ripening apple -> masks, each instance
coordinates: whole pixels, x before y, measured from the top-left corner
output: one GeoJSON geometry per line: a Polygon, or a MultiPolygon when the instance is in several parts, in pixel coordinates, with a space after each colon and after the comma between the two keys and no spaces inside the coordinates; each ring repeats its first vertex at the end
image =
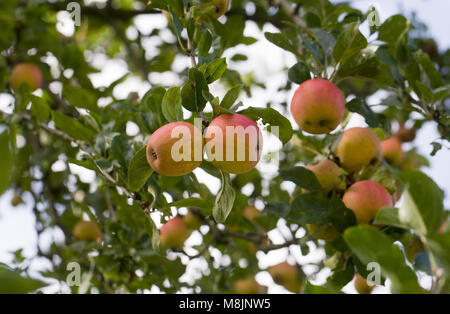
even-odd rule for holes
{"type": "Polygon", "coordinates": [[[332,83],[327,80],[318,78],[309,80],[304,82],[299,86],[294,95],[291,102],[291,112],[295,120],[301,129],[312,134],[327,134],[334,130],[341,122],[343,118],[345,110],[345,100],[340,90],[332,83]]]}
{"type": "Polygon", "coordinates": [[[360,273],[355,273],[354,280],[354,284],[356,291],[360,294],[370,294],[374,288],[374,286],[370,285],[369,284],[366,279],[359,274],[360,273]]]}
{"type": "Polygon", "coordinates": [[[400,125],[397,131],[394,135],[396,137],[402,142],[410,142],[414,140],[416,136],[416,130],[413,128],[407,128],[404,124],[400,124],[400,125]]]}
{"type": "Polygon", "coordinates": [[[11,73],[10,80],[10,84],[13,89],[18,90],[21,85],[25,83],[29,85],[31,92],[41,87],[43,79],[41,70],[37,65],[29,63],[23,63],[16,65],[13,69],[11,73]]]}
{"type": "Polygon", "coordinates": [[[254,206],[245,206],[247,207],[243,208],[243,216],[249,220],[253,220],[259,216],[261,212],[254,206]]]}
{"type": "Polygon", "coordinates": [[[77,239],[85,241],[94,241],[101,242],[102,236],[102,234],[96,224],[90,221],[79,221],[75,226],[73,230],[73,234],[77,239]]]}
{"type": "Polygon", "coordinates": [[[147,144],[146,152],[147,160],[153,170],[161,175],[170,176],[179,176],[187,174],[191,172],[201,164],[203,152],[203,139],[201,130],[187,122],[180,121],[169,123],[157,129],[150,137],[147,144]]]}
{"type": "Polygon", "coordinates": [[[401,162],[403,158],[403,154],[402,145],[401,141],[396,137],[392,137],[388,139],[381,142],[381,148],[382,154],[385,160],[392,164],[399,165],[401,162]]]}
{"type": "Polygon", "coordinates": [[[275,283],[281,285],[288,290],[294,293],[298,293],[300,290],[302,285],[302,281],[301,281],[299,268],[286,262],[283,262],[276,265],[269,267],[268,271],[272,277],[275,283]]]}
{"type": "Polygon", "coordinates": [[[234,290],[239,294],[259,294],[263,293],[263,289],[262,288],[255,279],[254,277],[250,277],[246,278],[237,280],[233,283],[234,290]]]}
{"type": "Polygon", "coordinates": [[[347,208],[348,208],[354,212],[358,224],[368,224],[376,215],[382,207],[393,207],[393,201],[392,197],[382,185],[374,181],[365,180],[356,182],[346,191],[343,197],[343,201],[347,208]]]}
{"type": "Polygon", "coordinates": [[[183,247],[184,243],[189,236],[190,232],[183,221],[178,215],[165,223],[160,229],[160,241],[162,245],[166,248],[179,248],[183,247]]]}
{"type": "Polygon", "coordinates": [[[327,226],[322,226],[318,224],[308,224],[307,223],[306,228],[307,229],[309,234],[315,234],[315,238],[331,242],[338,238],[340,236],[340,232],[331,224],[325,225],[327,226]]]}
{"type": "Polygon", "coordinates": [[[346,130],[343,134],[339,142],[335,152],[336,156],[339,158],[340,164],[344,169],[350,172],[355,172],[361,170],[362,168],[379,160],[381,153],[381,145],[378,137],[370,128],[355,127],[346,130]]]}
{"type": "Polygon", "coordinates": [[[187,214],[184,216],[183,217],[183,221],[186,227],[191,230],[195,230],[199,228],[203,224],[202,220],[193,210],[189,210],[187,214]]]}
{"type": "Polygon", "coordinates": [[[333,190],[344,190],[346,186],[345,187],[345,182],[343,178],[343,172],[336,163],[328,159],[324,159],[314,163],[307,165],[306,168],[314,173],[320,184],[324,190],[327,193],[333,190]]]}
{"type": "Polygon", "coordinates": [[[243,115],[234,113],[235,114],[223,114],[213,119],[206,130],[205,138],[206,140],[205,149],[209,159],[213,165],[224,172],[238,174],[247,172],[254,168],[260,159],[262,148],[262,134],[257,125],[253,120],[243,115]]]}
{"type": "Polygon", "coordinates": [[[209,7],[213,5],[215,6],[215,9],[213,13],[212,14],[213,17],[217,19],[223,15],[224,15],[227,10],[229,6],[229,0],[212,0],[208,2],[202,2],[200,6],[201,9],[204,9],[209,7]]]}

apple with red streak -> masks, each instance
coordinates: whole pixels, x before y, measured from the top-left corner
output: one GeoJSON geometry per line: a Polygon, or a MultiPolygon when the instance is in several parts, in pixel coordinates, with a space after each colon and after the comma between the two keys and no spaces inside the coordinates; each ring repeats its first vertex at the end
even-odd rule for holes
{"type": "Polygon", "coordinates": [[[347,208],[348,208],[354,212],[358,224],[369,224],[371,221],[382,207],[393,207],[393,201],[392,197],[382,185],[374,181],[365,180],[363,181],[359,181],[353,184],[345,193],[343,197],[343,201],[347,208]]]}
{"type": "Polygon", "coordinates": [[[345,110],[345,100],[339,88],[327,80],[318,78],[309,80],[304,82],[299,86],[294,95],[291,102],[291,112],[295,120],[302,130],[312,134],[327,134],[334,130],[341,122],[343,118],[345,110]]]}
{"type": "Polygon", "coordinates": [[[160,241],[163,246],[167,248],[179,248],[183,247],[185,241],[189,237],[190,233],[188,229],[182,219],[178,215],[165,223],[160,229],[160,241]]]}
{"type": "Polygon", "coordinates": [[[17,65],[13,69],[11,73],[10,80],[10,84],[13,89],[17,90],[23,83],[28,84],[32,92],[42,86],[43,79],[41,70],[37,65],[29,63],[22,63],[17,65]]]}
{"type": "Polygon", "coordinates": [[[207,154],[213,165],[224,172],[238,174],[247,172],[254,168],[260,159],[262,148],[262,134],[257,125],[253,120],[242,114],[222,114],[212,120],[206,131],[206,140],[205,149],[207,154]]]}
{"type": "Polygon", "coordinates": [[[396,165],[400,164],[402,162],[403,156],[402,144],[400,140],[396,137],[393,137],[388,139],[381,142],[381,149],[383,157],[389,162],[396,165]]]}

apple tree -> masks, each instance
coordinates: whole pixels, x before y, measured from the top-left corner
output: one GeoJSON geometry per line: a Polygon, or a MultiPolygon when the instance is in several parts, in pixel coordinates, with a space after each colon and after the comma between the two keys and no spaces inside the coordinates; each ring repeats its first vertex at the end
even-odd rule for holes
{"type": "Polygon", "coordinates": [[[48,291],[118,293],[124,292],[265,293],[268,289],[257,275],[267,271],[273,282],[294,293],[339,293],[354,278],[358,292],[371,292],[365,277],[379,285],[388,285],[392,293],[450,293],[450,233],[443,191],[421,170],[438,151],[448,149],[449,134],[450,50],[440,52],[434,40],[426,36],[421,23],[396,14],[381,21],[375,10],[359,11],[346,2],[337,4],[328,0],[138,0],[85,1],[9,0],[0,2],[0,82],[2,110],[0,114],[0,194],[11,199],[11,206],[27,206],[35,217],[36,245],[35,256],[24,256],[22,250],[15,251],[13,262],[0,265],[0,292],[27,293],[49,285],[48,291]],[[186,167],[161,157],[170,146],[162,128],[174,123],[192,125],[196,119],[201,124],[194,131],[207,131],[210,125],[257,125],[265,136],[265,144],[281,148],[261,155],[258,164],[217,164],[205,158],[186,167]],[[242,65],[253,63],[252,54],[235,50],[261,43],[282,50],[289,63],[280,82],[241,71],[242,65]],[[412,142],[424,124],[433,124],[440,136],[430,140],[430,156],[421,156],[412,142]],[[247,104],[270,84],[277,83],[277,92],[258,105],[247,104]],[[111,62],[126,68],[125,74],[111,82],[107,69],[111,62]],[[286,256],[281,263],[267,264],[273,251],[286,256]],[[79,282],[69,280],[72,269],[82,273],[79,282]],[[362,123],[354,129],[347,126],[357,116],[362,123]],[[418,280],[426,274],[432,280],[429,286],[418,280]],[[261,36],[249,35],[249,26],[261,36]],[[138,84],[146,92],[136,93],[138,84]],[[304,259],[319,254],[320,259],[304,259]],[[97,76],[109,83],[95,81],[97,76]]]}

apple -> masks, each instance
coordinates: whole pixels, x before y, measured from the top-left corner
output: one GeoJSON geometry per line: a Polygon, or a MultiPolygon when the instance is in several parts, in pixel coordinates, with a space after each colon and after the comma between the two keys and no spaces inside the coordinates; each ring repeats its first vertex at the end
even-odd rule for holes
{"type": "Polygon", "coordinates": [[[306,81],[299,86],[294,95],[291,102],[291,112],[294,119],[301,129],[312,134],[327,134],[334,130],[341,122],[343,118],[345,109],[345,100],[340,90],[332,83],[327,80],[318,78],[306,81]]]}
{"type": "Polygon", "coordinates": [[[261,212],[254,206],[245,206],[247,207],[243,208],[243,216],[249,220],[251,221],[258,217],[259,216],[261,212]]]}
{"type": "Polygon", "coordinates": [[[300,271],[298,267],[290,264],[286,262],[283,262],[276,265],[269,267],[268,271],[272,277],[275,283],[281,285],[288,290],[294,293],[298,293],[301,289],[302,283],[300,276],[300,271]]]}
{"type": "Polygon", "coordinates": [[[374,286],[369,284],[366,279],[359,274],[357,273],[355,273],[354,280],[354,284],[356,291],[360,294],[370,294],[374,288],[374,286]]]}
{"type": "Polygon", "coordinates": [[[307,229],[309,234],[316,234],[315,238],[331,242],[338,238],[340,236],[340,232],[331,224],[328,224],[328,225],[324,227],[318,224],[308,224],[307,223],[306,228],[307,229]]]}
{"type": "Polygon", "coordinates": [[[203,223],[203,222],[200,216],[192,210],[189,210],[187,214],[184,216],[183,217],[183,221],[186,227],[191,230],[195,230],[199,228],[203,223]]]}
{"type": "Polygon", "coordinates": [[[243,115],[234,113],[235,114],[223,114],[213,119],[209,126],[207,127],[205,137],[206,141],[205,148],[208,158],[212,163],[216,167],[224,172],[238,174],[247,172],[254,168],[259,161],[262,149],[262,134],[257,125],[253,120],[243,115]]]}
{"type": "Polygon", "coordinates": [[[381,153],[381,145],[379,139],[375,133],[368,128],[359,127],[355,127],[346,130],[343,134],[339,142],[335,151],[336,156],[339,158],[340,165],[346,170],[350,172],[356,172],[360,170],[364,167],[379,160],[381,153]]]}
{"type": "Polygon", "coordinates": [[[165,223],[160,229],[160,241],[162,245],[166,248],[179,248],[183,247],[184,243],[189,236],[190,232],[183,221],[183,219],[178,216],[176,216],[165,223]]]}
{"type": "Polygon", "coordinates": [[[11,73],[10,80],[10,84],[14,90],[18,90],[22,84],[26,83],[30,86],[31,92],[41,87],[43,80],[42,73],[40,69],[37,65],[29,63],[21,63],[16,65],[13,69],[11,73]]]}
{"type": "Polygon", "coordinates": [[[77,239],[85,241],[94,241],[101,242],[102,236],[102,234],[96,224],[90,221],[79,221],[75,226],[73,230],[73,234],[77,239]]]}
{"type": "Polygon", "coordinates": [[[153,170],[162,175],[169,176],[179,176],[187,174],[191,172],[201,164],[203,152],[203,145],[202,132],[195,126],[187,122],[178,121],[169,123],[157,129],[150,137],[147,144],[146,152],[147,160],[153,170]]]}
{"type": "Polygon", "coordinates": [[[413,128],[407,128],[404,124],[400,124],[400,125],[397,131],[394,135],[394,137],[396,137],[402,142],[410,142],[414,140],[416,136],[416,130],[413,128]]]}
{"type": "Polygon", "coordinates": [[[368,224],[377,214],[380,208],[385,207],[393,207],[393,201],[392,197],[382,185],[374,181],[365,180],[363,181],[359,181],[350,186],[350,187],[345,193],[343,197],[343,201],[347,208],[353,211],[356,217],[358,224],[368,224]]]}
{"type": "Polygon", "coordinates": [[[250,277],[246,278],[237,280],[233,283],[234,289],[238,294],[259,294],[263,293],[263,288],[258,283],[255,279],[254,277],[250,277]]]}
{"type": "Polygon", "coordinates": [[[328,159],[324,159],[314,163],[307,165],[306,168],[314,173],[320,184],[324,190],[327,193],[333,190],[344,190],[346,186],[343,177],[343,172],[336,163],[328,159]]]}
{"type": "Polygon", "coordinates": [[[401,163],[403,158],[402,144],[400,140],[396,137],[392,137],[388,139],[381,142],[381,149],[384,159],[390,163],[397,165],[401,163]]]}

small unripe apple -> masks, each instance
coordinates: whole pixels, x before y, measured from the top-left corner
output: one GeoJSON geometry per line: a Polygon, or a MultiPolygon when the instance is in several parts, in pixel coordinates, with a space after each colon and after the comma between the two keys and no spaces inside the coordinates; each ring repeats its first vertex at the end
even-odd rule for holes
{"type": "Polygon", "coordinates": [[[314,236],[318,239],[320,239],[331,242],[338,238],[340,236],[340,232],[331,224],[328,224],[328,225],[324,227],[318,224],[307,224],[306,227],[308,231],[309,234],[317,234],[314,236]]]}
{"type": "Polygon", "coordinates": [[[234,289],[238,294],[259,294],[263,293],[263,289],[262,288],[255,279],[254,277],[250,277],[246,278],[237,280],[233,283],[234,289]]]}
{"type": "Polygon", "coordinates": [[[213,17],[217,19],[218,18],[225,14],[229,6],[229,0],[212,0],[208,2],[202,2],[200,6],[200,8],[202,8],[203,9],[213,5],[215,6],[215,9],[212,15],[213,15],[213,17]]]}
{"type": "Polygon", "coordinates": [[[205,149],[209,159],[215,167],[225,172],[238,174],[247,172],[254,168],[260,159],[262,148],[262,134],[257,125],[252,119],[240,114],[222,114],[212,120],[206,131],[206,140],[205,149]]]}
{"type": "Polygon", "coordinates": [[[276,265],[269,267],[268,271],[272,277],[275,283],[281,285],[288,290],[294,293],[298,293],[300,290],[302,285],[302,281],[301,281],[299,268],[286,262],[283,262],[276,265]]]}
{"type": "Polygon", "coordinates": [[[203,223],[201,218],[195,213],[191,210],[189,210],[187,214],[184,216],[183,217],[183,221],[186,227],[191,230],[197,230],[203,223]]]}
{"type": "Polygon", "coordinates": [[[354,284],[356,291],[360,294],[370,294],[374,288],[374,286],[369,285],[369,284],[365,278],[360,275],[361,274],[356,273],[354,279],[354,284]]]}
{"type": "Polygon", "coordinates": [[[382,207],[393,207],[393,201],[392,197],[382,185],[374,181],[365,180],[363,181],[359,181],[353,184],[345,193],[343,197],[343,201],[347,208],[348,208],[354,212],[358,224],[368,224],[376,215],[382,207]]]}
{"type": "Polygon", "coordinates": [[[396,137],[392,137],[388,139],[381,142],[381,149],[383,157],[389,162],[396,165],[400,164],[403,158],[403,153],[401,141],[396,137]]]}
{"type": "Polygon", "coordinates": [[[329,192],[333,190],[341,190],[345,189],[345,182],[343,178],[343,172],[336,163],[328,159],[324,159],[312,164],[307,165],[306,168],[314,173],[325,192],[329,192]]]}
{"type": "Polygon", "coordinates": [[[43,79],[42,77],[42,73],[40,69],[37,65],[29,63],[23,63],[16,65],[13,69],[11,73],[10,80],[10,84],[13,89],[18,90],[21,85],[25,83],[29,85],[31,92],[41,87],[43,79]]]}
{"type": "Polygon", "coordinates": [[[189,237],[190,233],[183,221],[178,215],[165,223],[160,229],[160,241],[162,245],[166,248],[179,248],[183,247],[185,241],[189,237]]]}
{"type": "Polygon", "coordinates": [[[249,220],[253,220],[259,216],[261,212],[254,206],[245,206],[247,207],[243,208],[243,216],[249,220]]]}
{"type": "Polygon", "coordinates": [[[102,236],[102,234],[96,224],[90,221],[79,221],[75,226],[73,230],[73,234],[77,239],[85,241],[94,241],[101,242],[102,236]]]}
{"type": "Polygon", "coordinates": [[[295,92],[291,102],[291,112],[295,120],[302,130],[312,134],[327,134],[334,130],[341,122],[343,118],[345,110],[345,100],[340,90],[332,83],[324,79],[312,79],[302,83],[295,92]]]}
{"type": "Polygon", "coordinates": [[[379,139],[375,133],[368,128],[356,127],[345,130],[336,149],[335,153],[339,160],[342,167],[349,172],[353,172],[361,170],[364,167],[378,160],[381,154],[381,145],[379,139]]]}
{"type": "Polygon", "coordinates": [[[153,170],[162,175],[169,176],[179,176],[187,174],[191,172],[201,164],[203,152],[203,139],[201,130],[189,123],[180,121],[181,122],[171,122],[157,129],[150,137],[148,141],[146,150],[147,160],[153,170]]]}

